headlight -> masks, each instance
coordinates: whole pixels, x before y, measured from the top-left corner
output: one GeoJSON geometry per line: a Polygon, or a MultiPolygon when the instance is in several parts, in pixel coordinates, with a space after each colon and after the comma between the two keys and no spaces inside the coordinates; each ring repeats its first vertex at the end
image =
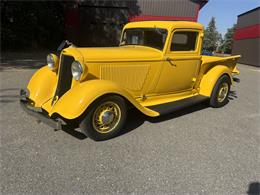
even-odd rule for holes
{"type": "Polygon", "coordinates": [[[71,66],[71,70],[73,78],[78,81],[78,79],[79,81],[83,72],[83,68],[81,64],[79,63],[81,62],[75,61],[74,61],[71,66]]]}
{"type": "Polygon", "coordinates": [[[49,68],[53,71],[55,71],[58,67],[58,57],[56,55],[52,54],[48,54],[47,57],[47,64],[49,68]]]}

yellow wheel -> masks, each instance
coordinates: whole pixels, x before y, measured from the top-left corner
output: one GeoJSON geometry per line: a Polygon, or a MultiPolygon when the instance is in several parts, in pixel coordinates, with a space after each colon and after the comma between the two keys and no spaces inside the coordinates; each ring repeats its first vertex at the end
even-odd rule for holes
{"type": "Polygon", "coordinates": [[[229,76],[227,75],[222,75],[224,76],[220,77],[215,85],[214,90],[213,88],[212,94],[210,98],[210,104],[211,106],[216,108],[221,107],[227,104],[229,100],[228,101],[228,96],[230,89],[231,82],[229,76]]]}
{"type": "Polygon", "coordinates": [[[102,140],[106,140],[111,138],[117,135],[124,125],[126,120],[127,108],[125,101],[122,97],[114,95],[102,97],[94,102],[86,111],[83,119],[80,124],[80,128],[83,133],[90,138],[97,141],[102,140]]]}
{"type": "Polygon", "coordinates": [[[100,133],[108,133],[112,131],[118,124],[120,120],[121,116],[121,110],[119,106],[119,105],[114,102],[108,101],[109,102],[105,102],[98,106],[95,111],[92,120],[92,124],[95,130],[100,133]]]}
{"type": "Polygon", "coordinates": [[[220,101],[220,103],[224,101],[228,94],[229,88],[229,87],[228,83],[223,82],[223,84],[222,82],[219,88],[218,96],[217,99],[219,103],[220,101]]]}

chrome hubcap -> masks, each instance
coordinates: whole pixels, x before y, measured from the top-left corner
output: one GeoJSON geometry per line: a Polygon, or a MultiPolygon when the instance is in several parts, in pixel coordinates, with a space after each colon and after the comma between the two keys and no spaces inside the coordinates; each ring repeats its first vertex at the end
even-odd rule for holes
{"type": "Polygon", "coordinates": [[[101,120],[103,124],[107,125],[113,122],[114,118],[114,116],[113,112],[109,111],[106,111],[102,113],[100,117],[101,117],[101,120]]]}

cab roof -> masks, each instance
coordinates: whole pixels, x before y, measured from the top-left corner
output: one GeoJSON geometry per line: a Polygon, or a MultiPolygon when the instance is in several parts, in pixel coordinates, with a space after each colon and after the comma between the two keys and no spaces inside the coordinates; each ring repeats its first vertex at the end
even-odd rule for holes
{"type": "Polygon", "coordinates": [[[195,22],[183,21],[141,21],[137,22],[131,22],[125,25],[124,28],[124,29],[127,28],[162,28],[166,29],[171,30],[175,28],[188,28],[203,30],[203,25],[199,23],[195,22]]]}

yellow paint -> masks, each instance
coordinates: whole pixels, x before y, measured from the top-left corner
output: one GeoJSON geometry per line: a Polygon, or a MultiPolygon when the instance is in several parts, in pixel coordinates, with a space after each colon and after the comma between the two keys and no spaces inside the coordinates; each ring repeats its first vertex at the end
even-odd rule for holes
{"type": "Polygon", "coordinates": [[[197,94],[196,90],[191,90],[193,91],[188,91],[177,93],[166,94],[156,95],[151,96],[145,100],[144,101],[140,100],[139,101],[141,105],[146,107],[148,106],[152,106],[167,103],[176,101],[187,98],[192,97],[198,95],[198,92],[197,94]]]}
{"type": "Polygon", "coordinates": [[[74,48],[72,49],[77,49],[84,57],[84,62],[87,63],[91,63],[93,62],[98,63],[109,62],[107,61],[116,62],[122,62],[127,61],[125,62],[133,61],[131,62],[148,61],[156,61],[161,60],[161,59],[163,55],[162,51],[152,48],[144,46],[130,45],[126,46],[115,47],[95,48],[74,48]]]}
{"type": "Polygon", "coordinates": [[[109,65],[102,65],[100,69],[101,73],[100,78],[103,80],[108,80],[112,81],[116,83],[121,83],[122,87],[128,90],[137,91],[141,91],[144,86],[145,81],[149,72],[150,65],[111,65],[107,64],[109,65]],[[123,77],[122,74],[123,74],[125,75],[123,77]],[[128,74],[124,74],[124,73],[126,73],[128,74]]]}
{"type": "Polygon", "coordinates": [[[200,59],[201,57],[196,53],[193,54],[187,53],[187,57],[181,56],[180,55],[182,54],[177,54],[174,52],[173,52],[165,54],[168,56],[172,59],[172,62],[164,61],[162,65],[161,76],[158,83],[156,87],[156,92],[159,93],[176,93],[184,91],[189,91],[193,89],[195,83],[194,82],[193,78],[198,76],[199,69],[200,65],[200,59]],[[170,64],[173,63],[174,65],[170,64]]]}
{"type": "Polygon", "coordinates": [[[210,97],[213,88],[216,82],[222,74],[227,74],[231,77],[233,72],[233,74],[238,72],[236,68],[236,60],[241,56],[234,56],[223,58],[218,57],[200,56],[203,33],[203,25],[192,22],[148,21],[150,22],[136,22],[127,24],[123,29],[132,28],[165,28],[168,32],[164,49],[160,50],[144,46],[124,46],[104,48],[78,48],[70,47],[63,50],[61,55],[67,55],[72,57],[83,65],[83,74],[80,81],[72,80],[71,88],[62,97],[58,97],[52,106],[53,97],[56,89],[59,71],[53,72],[46,66],[35,73],[28,85],[30,93],[30,99],[34,101],[36,107],[41,107],[48,112],[50,116],[56,113],[67,119],[73,119],[79,117],[95,100],[104,95],[111,94],[116,94],[122,96],[143,113],[149,116],[154,117],[160,114],[146,107],[179,100],[201,94],[210,97]],[[198,32],[198,37],[196,43],[195,51],[175,52],[170,51],[171,40],[174,33],[181,30],[198,32]]]}
{"type": "Polygon", "coordinates": [[[230,78],[232,81],[231,77],[232,78],[230,74],[230,68],[229,70],[226,66],[220,65],[212,68],[204,75],[201,81],[200,86],[199,94],[202,95],[210,97],[213,89],[217,81],[222,75],[227,74],[230,78]]]}
{"type": "Polygon", "coordinates": [[[145,114],[149,116],[157,116],[160,114],[142,106],[134,99],[130,93],[115,83],[110,81],[100,80],[91,80],[77,85],[71,89],[61,97],[53,107],[50,106],[50,102],[46,103],[47,104],[42,107],[48,111],[50,116],[54,113],[58,113],[62,116],[68,119],[72,119],[76,118],[82,114],[90,104],[98,98],[104,95],[109,94],[116,94],[124,97],[138,109],[145,114]]]}
{"type": "Polygon", "coordinates": [[[217,63],[222,64],[220,63],[230,64],[230,62],[234,69],[236,67],[232,65],[237,65],[235,64],[237,60],[241,57],[241,55],[237,55],[235,56],[222,57],[210,56],[202,56],[202,64],[217,63]]]}
{"type": "Polygon", "coordinates": [[[30,93],[30,94],[29,98],[34,101],[35,104],[33,105],[36,107],[41,107],[43,103],[47,101],[48,99],[52,98],[55,92],[57,81],[57,76],[55,72],[51,71],[48,67],[49,66],[45,66],[35,72],[30,81],[27,87],[30,93]]]}
{"type": "Polygon", "coordinates": [[[239,75],[240,73],[240,72],[237,67],[235,67],[232,72],[233,75],[239,75]]]}
{"type": "Polygon", "coordinates": [[[236,61],[240,58],[239,54],[238,56],[224,57],[226,58],[221,57],[203,56],[202,57],[202,62],[200,70],[200,73],[198,77],[200,82],[197,83],[200,84],[195,87],[199,87],[199,94],[210,97],[213,89],[217,81],[222,75],[227,74],[230,78],[232,84],[233,84],[232,73],[232,72],[236,67],[236,61]]]}

